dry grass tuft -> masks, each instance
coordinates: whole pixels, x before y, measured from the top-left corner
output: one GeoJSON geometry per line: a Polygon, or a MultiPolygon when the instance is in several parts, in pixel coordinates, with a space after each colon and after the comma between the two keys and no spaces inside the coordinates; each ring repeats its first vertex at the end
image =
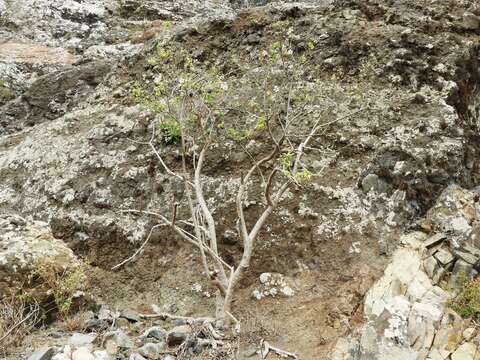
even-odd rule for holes
{"type": "Polygon", "coordinates": [[[25,298],[21,296],[11,296],[0,301],[0,355],[6,356],[12,352],[21,345],[23,340],[28,333],[30,333],[35,326],[41,319],[40,313],[40,309],[37,303],[29,298],[25,298]]]}
{"type": "Polygon", "coordinates": [[[64,331],[69,332],[82,332],[86,331],[86,325],[88,317],[86,313],[82,312],[84,313],[80,313],[73,315],[72,315],[65,317],[61,324],[61,327],[64,331]]]}
{"type": "Polygon", "coordinates": [[[257,344],[259,343],[261,339],[269,338],[280,335],[280,331],[279,330],[281,326],[275,321],[273,321],[266,316],[261,315],[253,312],[246,312],[240,320],[241,322],[241,329],[240,338],[242,342],[257,344]]]}

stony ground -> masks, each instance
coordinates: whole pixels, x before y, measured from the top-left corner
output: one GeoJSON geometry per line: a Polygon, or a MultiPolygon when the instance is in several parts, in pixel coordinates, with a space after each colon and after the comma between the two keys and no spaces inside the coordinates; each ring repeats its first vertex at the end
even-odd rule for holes
{"type": "MultiPolygon", "coordinates": [[[[438,291],[442,280],[454,290],[461,260],[471,276],[479,252],[459,247],[476,232],[477,206],[476,188],[480,177],[478,122],[480,118],[479,61],[480,7],[468,0],[334,1],[247,3],[121,0],[83,1],[0,0],[0,274],[0,297],[34,267],[37,255],[67,266],[56,254],[71,253],[88,263],[86,299],[73,320],[56,320],[34,331],[4,357],[8,359],[25,359],[42,346],[53,347],[43,359],[86,359],[131,358],[159,358],[206,357],[211,348],[200,354],[179,355],[178,345],[197,330],[163,320],[140,319],[139,315],[156,312],[152,307],[181,316],[213,316],[215,291],[205,282],[197,252],[167,229],[157,230],[139,258],[114,272],[110,268],[134,253],[155,223],[151,217],[120,213],[120,209],[140,209],[168,213],[178,185],[166,174],[149,147],[138,143],[149,139],[153,114],[131,95],[138,84],[148,86],[177,73],[183,53],[197,61],[204,70],[217,69],[245,105],[253,95],[248,92],[266,51],[279,42],[287,43],[295,59],[295,75],[313,89],[326,124],[308,149],[305,161],[314,178],[306,185],[291,189],[260,235],[249,275],[241,283],[233,310],[244,325],[240,336],[210,358],[235,358],[233,349],[240,343],[239,358],[254,353],[262,339],[307,359],[366,359],[446,359],[459,348],[468,355],[452,355],[453,360],[474,358],[476,327],[456,317],[446,325],[469,330],[447,347],[427,339],[445,327],[446,302],[452,295],[442,293],[433,304],[425,300],[425,293],[400,291],[394,300],[385,296],[381,281],[364,297],[389,264],[394,276],[400,277],[406,290],[414,276],[421,278],[424,291],[438,291]],[[413,325],[415,303],[434,305],[433,317],[413,325]],[[390,315],[371,307],[377,296],[384,299],[390,315]],[[393,336],[384,336],[390,317],[400,321],[393,336]],[[417,245],[439,234],[445,234],[431,246],[417,245]],[[153,326],[161,327],[156,336],[140,336],[153,326]],[[148,355],[142,347],[166,343],[148,355]],[[416,242],[400,241],[413,231],[416,242]],[[382,358],[393,342],[396,353],[382,358]],[[96,333],[87,339],[79,333],[96,333]],[[402,271],[412,265],[412,273],[402,271]]],[[[205,193],[215,212],[224,259],[237,264],[243,247],[231,233],[235,228],[235,183],[251,162],[237,142],[228,139],[208,157],[205,172],[205,193]]],[[[159,151],[171,168],[180,169],[179,147],[158,143],[159,151]]],[[[269,139],[260,133],[244,144],[253,157],[261,156],[269,139]]],[[[247,222],[252,222],[261,209],[258,192],[250,192],[247,222]]],[[[308,130],[312,119],[303,115],[296,120],[295,129],[300,134],[308,130]]]]}

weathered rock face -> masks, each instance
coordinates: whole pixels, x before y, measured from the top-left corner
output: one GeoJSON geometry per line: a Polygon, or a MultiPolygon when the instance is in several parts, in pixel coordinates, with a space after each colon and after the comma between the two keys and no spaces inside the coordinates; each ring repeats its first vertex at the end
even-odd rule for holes
{"type": "Polygon", "coordinates": [[[417,232],[404,236],[400,241],[407,247],[398,249],[393,256],[391,264],[387,267],[383,276],[367,293],[364,303],[364,314],[366,322],[352,338],[339,341],[331,359],[433,359],[474,359],[477,352],[478,338],[473,342],[469,342],[473,336],[469,327],[469,320],[464,320],[452,310],[448,308],[448,301],[456,296],[462,285],[460,278],[464,281],[473,278],[478,274],[476,267],[480,258],[480,247],[473,241],[469,241],[472,237],[472,226],[478,223],[480,212],[478,205],[478,192],[469,191],[454,185],[447,188],[440,196],[437,202],[427,214],[426,218],[433,226],[433,231],[444,231],[433,235],[417,232]],[[449,292],[438,286],[440,282],[448,284],[449,292]]]}
{"type": "MultiPolygon", "coordinates": [[[[408,359],[428,353],[433,358],[455,353],[456,358],[472,353],[472,345],[458,346],[459,318],[446,312],[444,304],[449,297],[438,286],[443,281],[458,287],[459,274],[476,275],[478,270],[478,235],[476,191],[465,190],[480,184],[480,144],[478,136],[480,105],[479,82],[478,5],[472,1],[453,0],[432,2],[420,7],[417,0],[386,1],[330,0],[290,4],[285,1],[257,1],[255,5],[273,3],[261,8],[238,9],[255,2],[226,1],[56,0],[0,0],[0,70],[0,214],[18,213],[48,222],[53,235],[107,269],[116,264],[145,237],[155,220],[147,216],[134,216],[118,210],[141,209],[169,214],[176,196],[183,191],[176,182],[167,176],[148,146],[138,142],[149,141],[156,115],[135,104],[130,95],[135,83],[154,85],[175,66],[182,67],[180,55],[183,51],[206,68],[218,69],[240,93],[247,92],[250,79],[244,65],[258,64],[273,44],[285,41],[290,52],[303,59],[297,67],[305,87],[316,85],[328,126],[317,136],[304,161],[315,177],[305,189],[292,189],[263,232],[253,262],[255,280],[261,274],[291,274],[306,269],[326,275],[330,285],[358,276],[358,267],[379,268],[398,243],[399,235],[420,215],[427,214],[420,226],[429,235],[413,234],[408,241],[420,242],[425,250],[416,250],[417,245],[398,251],[384,277],[368,294],[366,308],[369,321],[355,341],[339,341],[345,352],[368,359],[384,352],[384,359],[408,359]],[[158,43],[174,53],[162,66],[155,66],[158,43]],[[437,197],[448,187],[434,207],[437,197]]],[[[250,160],[234,142],[227,140],[212,151],[204,177],[206,198],[219,224],[218,237],[224,235],[224,254],[230,264],[237,264],[242,245],[232,233],[236,228],[234,194],[250,160]]],[[[156,251],[143,256],[156,265],[160,253],[179,251],[172,233],[163,229],[155,232],[151,242],[156,251]]],[[[179,147],[156,142],[159,152],[171,168],[180,169],[179,147]]],[[[252,192],[247,211],[248,223],[261,211],[262,194],[252,192]]],[[[265,152],[264,139],[258,136],[245,144],[251,156],[258,157],[265,152]]],[[[271,293],[285,284],[265,282],[258,293],[271,293]]],[[[342,298],[342,317],[350,316],[356,305],[342,298]]],[[[307,129],[312,117],[306,116],[295,121],[299,132],[307,129]]],[[[58,359],[72,356],[66,349],[58,359]]]]}
{"type": "Polygon", "coordinates": [[[0,107],[6,103],[1,109],[0,124],[0,134],[18,131],[24,126],[59,117],[71,108],[70,104],[78,104],[85,100],[87,94],[91,94],[107,72],[115,69],[114,61],[121,61],[136,56],[142,51],[144,42],[156,36],[166,29],[161,20],[179,20],[203,13],[209,13],[217,11],[230,12],[229,3],[196,1],[186,2],[178,2],[91,0],[78,2],[73,0],[9,1],[1,1],[0,6],[0,37],[6,40],[0,46],[0,107]],[[48,105],[48,112],[38,110],[39,100],[44,94],[51,94],[51,98],[41,100],[42,110],[48,105]],[[109,66],[102,65],[94,61],[107,61],[109,66]],[[147,23],[146,19],[158,21],[147,23]]]}
{"type": "Polygon", "coordinates": [[[28,222],[22,218],[14,215],[0,215],[0,297],[9,293],[18,291],[39,264],[48,264],[53,271],[63,272],[73,268],[78,265],[77,259],[73,252],[60,240],[54,238],[47,223],[38,222],[28,222]]]}

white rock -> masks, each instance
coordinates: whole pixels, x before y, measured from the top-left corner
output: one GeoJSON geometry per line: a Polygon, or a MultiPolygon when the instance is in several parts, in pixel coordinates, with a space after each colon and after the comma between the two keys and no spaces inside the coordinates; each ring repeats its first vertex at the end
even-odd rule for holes
{"type": "Polygon", "coordinates": [[[95,360],[95,358],[88,348],[86,347],[81,347],[79,348],[73,352],[72,356],[72,360],[95,360]]]}
{"type": "Polygon", "coordinates": [[[270,281],[272,274],[270,273],[262,273],[259,278],[259,279],[262,284],[266,284],[269,280],[270,281]]]}
{"type": "Polygon", "coordinates": [[[51,347],[49,348],[44,348],[36,351],[27,359],[30,360],[50,360],[55,352],[55,349],[51,347]]]}
{"type": "Polygon", "coordinates": [[[452,360],[474,360],[474,358],[476,351],[476,347],[473,343],[469,342],[462,344],[451,356],[452,360]]]}
{"type": "Polygon", "coordinates": [[[431,281],[425,273],[419,271],[417,276],[410,284],[407,289],[407,295],[410,301],[415,301],[423,297],[432,287],[431,281]]]}
{"type": "Polygon", "coordinates": [[[436,322],[440,321],[443,315],[443,310],[431,304],[417,302],[413,304],[412,308],[412,312],[414,312],[418,314],[435,322],[436,322]]]}
{"type": "Polygon", "coordinates": [[[453,261],[454,257],[451,253],[451,252],[445,249],[439,249],[434,255],[434,256],[441,264],[446,265],[453,261]]]}
{"type": "Polygon", "coordinates": [[[449,222],[453,230],[454,231],[461,234],[464,233],[468,233],[471,229],[471,227],[468,222],[464,217],[458,217],[453,219],[449,222]]]}
{"type": "Polygon", "coordinates": [[[68,344],[74,347],[80,347],[90,345],[94,342],[97,336],[97,334],[93,333],[87,334],[79,333],[75,333],[68,339],[68,344]]]}
{"type": "Polygon", "coordinates": [[[476,330],[474,330],[476,329],[471,327],[466,329],[463,332],[463,338],[467,340],[467,341],[471,339],[474,335],[476,330]]]}
{"type": "Polygon", "coordinates": [[[389,303],[393,297],[405,294],[405,290],[412,281],[417,278],[421,268],[422,263],[418,252],[411,249],[402,249],[396,251],[393,256],[392,263],[388,265],[383,275],[372,287],[367,293],[364,304],[365,314],[368,316],[372,315],[379,316],[385,308],[385,305],[389,303]]]}
{"type": "Polygon", "coordinates": [[[433,278],[435,274],[435,270],[437,269],[438,264],[434,257],[432,256],[430,256],[423,261],[423,267],[427,275],[431,278],[433,278]]]}
{"type": "Polygon", "coordinates": [[[97,350],[93,352],[93,354],[95,358],[95,360],[110,360],[110,358],[107,352],[108,351],[102,350],[97,350]]]}

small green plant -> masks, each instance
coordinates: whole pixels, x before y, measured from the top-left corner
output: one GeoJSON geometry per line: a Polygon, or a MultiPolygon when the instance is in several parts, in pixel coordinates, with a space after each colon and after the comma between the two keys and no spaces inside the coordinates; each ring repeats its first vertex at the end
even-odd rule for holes
{"type": "Polygon", "coordinates": [[[256,122],[255,126],[255,130],[260,132],[261,131],[265,130],[267,126],[267,120],[265,116],[259,116],[256,122]]]}
{"type": "Polygon", "coordinates": [[[37,278],[40,283],[40,287],[44,289],[47,295],[51,295],[53,299],[61,317],[64,318],[69,314],[74,297],[77,292],[85,290],[86,287],[87,277],[85,273],[85,264],[81,264],[72,268],[59,271],[53,263],[41,263],[36,266],[33,277],[37,278]]]}
{"type": "Polygon", "coordinates": [[[292,172],[292,168],[294,161],[294,153],[290,151],[282,154],[280,158],[280,163],[284,174],[298,184],[305,183],[311,180],[312,174],[308,169],[304,169],[301,171],[297,171],[294,175],[292,172]]]}
{"type": "Polygon", "coordinates": [[[280,162],[282,166],[283,171],[289,174],[290,174],[293,161],[293,152],[289,151],[287,152],[282,154],[280,160],[280,162]]]}
{"type": "Polygon", "coordinates": [[[234,128],[228,128],[227,131],[227,137],[232,140],[236,141],[240,141],[247,140],[251,138],[253,134],[253,130],[247,128],[238,130],[234,128]]]}
{"type": "Polygon", "coordinates": [[[312,176],[312,174],[308,169],[304,169],[301,171],[296,173],[295,178],[296,182],[301,183],[305,183],[311,180],[312,176]]]}
{"type": "Polygon", "coordinates": [[[161,134],[162,141],[166,144],[173,145],[171,144],[176,144],[180,142],[182,133],[181,126],[176,119],[170,119],[159,123],[159,127],[161,134]]]}
{"type": "Polygon", "coordinates": [[[2,102],[6,102],[14,99],[16,96],[15,92],[11,89],[8,86],[7,82],[4,80],[0,80],[0,103],[2,102]]]}
{"type": "Polygon", "coordinates": [[[172,52],[171,50],[167,48],[157,47],[157,52],[159,57],[162,61],[166,60],[171,56],[172,52]]]}
{"type": "Polygon", "coordinates": [[[152,57],[153,58],[148,58],[147,60],[147,64],[152,67],[156,67],[159,63],[157,59],[152,57]]]}
{"type": "Polygon", "coordinates": [[[476,279],[468,281],[464,275],[459,278],[461,285],[461,290],[457,297],[449,303],[450,307],[460,315],[466,318],[480,318],[480,279],[476,279]]]}
{"type": "Polygon", "coordinates": [[[145,94],[145,92],[137,81],[132,85],[131,89],[131,93],[134,98],[134,99],[139,100],[143,98],[145,94]]]}

